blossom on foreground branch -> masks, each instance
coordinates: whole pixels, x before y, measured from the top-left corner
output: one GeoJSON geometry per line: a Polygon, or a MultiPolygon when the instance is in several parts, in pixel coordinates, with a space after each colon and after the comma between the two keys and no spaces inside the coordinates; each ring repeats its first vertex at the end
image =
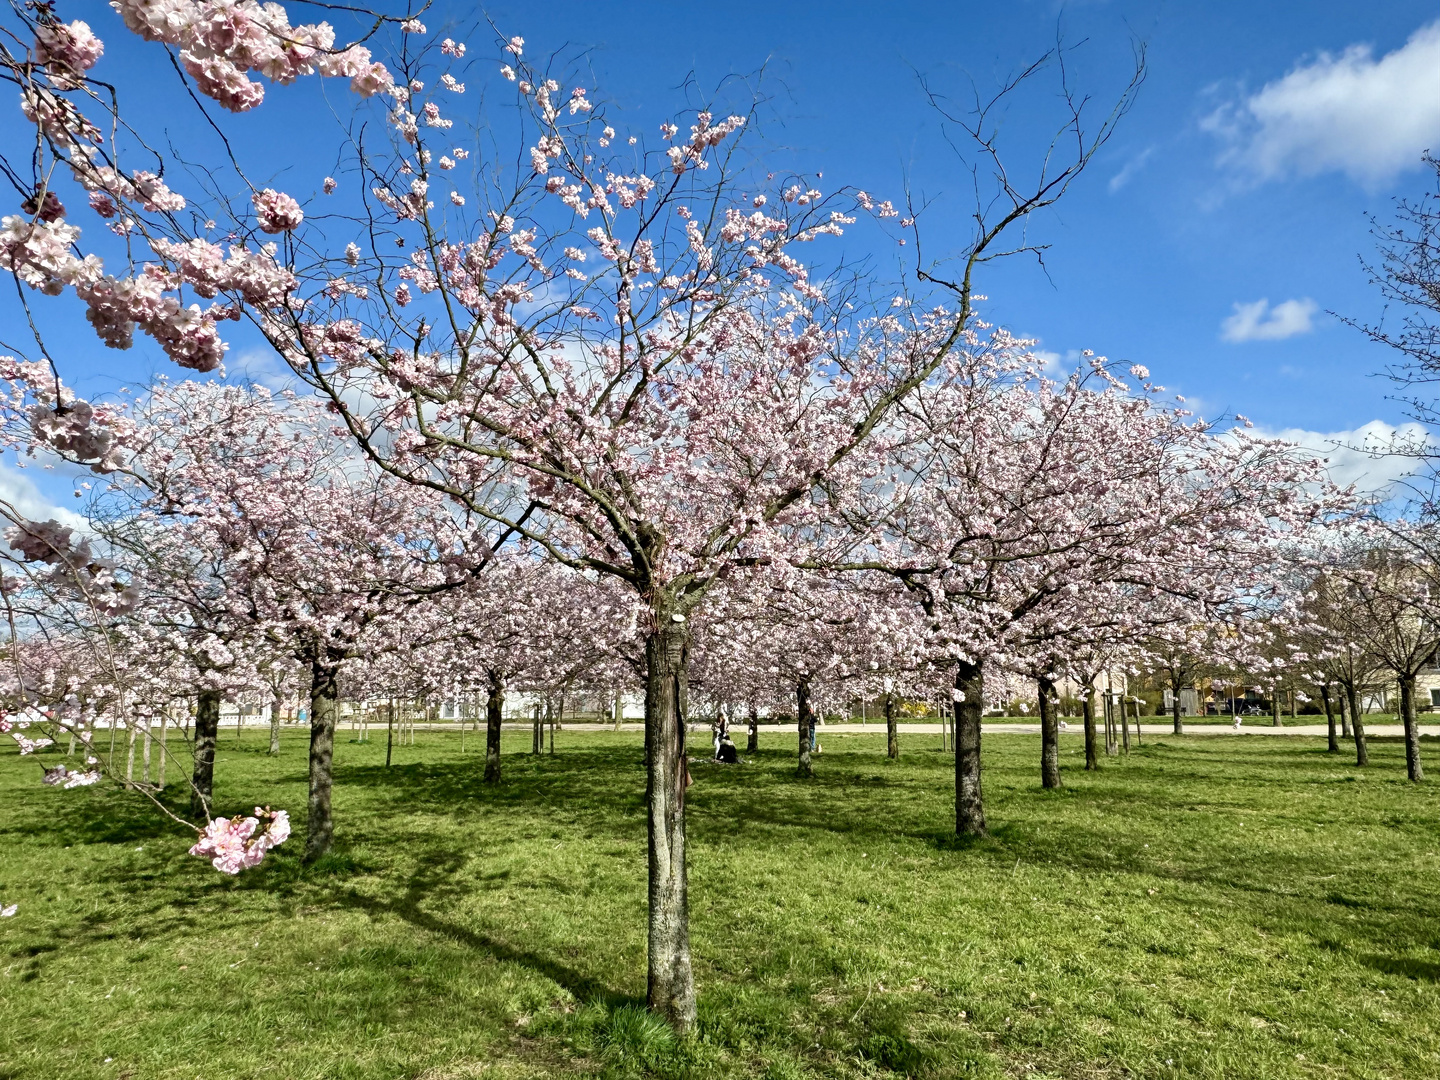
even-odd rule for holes
{"type": "Polygon", "coordinates": [[[274,811],[257,806],[253,816],[237,816],[230,818],[217,818],[211,821],[196,844],[189,849],[191,855],[210,859],[213,867],[223,873],[234,875],[258,865],[269,851],[287,840],[291,832],[288,814],[285,810],[274,811]],[[254,833],[262,820],[266,822],[265,828],[258,836],[254,833]]]}

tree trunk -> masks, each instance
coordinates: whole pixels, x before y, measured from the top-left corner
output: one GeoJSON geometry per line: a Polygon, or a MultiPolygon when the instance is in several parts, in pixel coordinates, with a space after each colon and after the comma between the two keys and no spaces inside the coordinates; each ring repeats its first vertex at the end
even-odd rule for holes
{"type": "Polygon", "coordinates": [[[1085,755],[1085,767],[1087,771],[1093,771],[1098,769],[1098,757],[1095,720],[1092,696],[1092,689],[1088,684],[1081,687],[1081,705],[1084,729],[1085,755]]]}
{"type": "Polygon", "coordinates": [[[500,782],[501,776],[500,748],[502,715],[504,702],[504,684],[500,670],[491,668],[488,672],[486,759],[484,782],[493,784],[500,782]]]}
{"type": "Polygon", "coordinates": [[[1340,749],[1337,733],[1337,726],[1330,694],[1329,684],[1322,684],[1319,688],[1327,724],[1327,731],[1328,739],[1327,752],[1338,753],[1340,749]]]}
{"type": "Polygon", "coordinates": [[[984,696],[983,668],[980,662],[959,661],[954,678],[956,735],[955,743],[956,833],[962,836],[981,836],[986,832],[981,775],[981,726],[984,696]]]}
{"type": "Polygon", "coordinates": [[[151,784],[151,731],[152,723],[150,717],[146,715],[141,736],[143,740],[142,745],[142,781],[147,787],[151,784]]]}
{"type": "MultiPolygon", "coordinates": [[[[157,789],[163,791],[166,785],[168,762],[168,745],[167,741],[168,721],[168,705],[160,714],[159,755],[160,759],[157,780],[157,789]]],[[[73,734],[72,736],[72,749],[73,747],[73,734]]]]}
{"type": "MultiPolygon", "coordinates": [[[[1139,704],[1138,699],[1133,702],[1134,708],[1135,730],[1135,741],[1137,746],[1141,745],[1142,739],[1139,704]]],[[[1128,723],[1126,711],[1126,706],[1123,695],[1120,702],[1122,719],[1128,723]]]]}
{"type": "Polygon", "coordinates": [[[681,1035],[694,1025],[696,1009],[688,930],[688,891],[686,865],[684,802],[689,778],[686,755],[687,662],[688,632],[684,623],[664,619],[649,636],[646,643],[647,677],[645,705],[649,858],[648,966],[647,1003],[650,1010],[664,1016],[681,1035]]]}
{"type": "Polygon", "coordinates": [[[797,685],[798,774],[803,777],[813,776],[810,742],[814,720],[810,702],[810,689],[808,679],[802,679],[797,685]]]}
{"type": "Polygon", "coordinates": [[[201,691],[197,697],[194,730],[194,760],[190,808],[192,817],[208,818],[213,795],[214,762],[220,715],[221,695],[216,691],[201,691]]]}
{"type": "Polygon", "coordinates": [[[308,819],[304,862],[311,863],[329,853],[333,845],[332,786],[333,749],[338,707],[337,665],[327,657],[312,658],[310,695],[311,729],[309,760],[309,786],[308,819]]]}
{"type": "Polygon", "coordinates": [[[532,755],[538,755],[542,753],[543,747],[543,715],[541,705],[535,704],[532,720],[532,755]]]}
{"type": "MultiPolygon", "coordinates": [[[[395,720],[395,704],[392,698],[387,704],[387,740],[385,768],[391,767],[394,736],[395,720]]],[[[463,735],[463,723],[462,725],[462,737],[463,735]]]]}
{"type": "Polygon", "coordinates": [[[282,705],[280,698],[277,694],[272,701],[270,724],[270,740],[269,755],[276,755],[280,754],[280,732],[282,705]]]}
{"type": "Polygon", "coordinates": [[[1058,722],[1053,701],[1054,683],[1044,676],[1037,679],[1042,740],[1041,775],[1042,787],[1055,790],[1061,786],[1058,756],[1058,722]]]}
{"type": "Polygon", "coordinates": [[[1341,735],[1344,740],[1352,738],[1351,721],[1348,697],[1342,685],[1339,700],[1341,735]]]}
{"type": "Polygon", "coordinates": [[[887,736],[887,756],[893,760],[898,760],[900,755],[897,725],[894,714],[893,695],[887,691],[884,698],[884,714],[887,736]]]}
{"type": "Polygon", "coordinates": [[[1400,705],[1403,723],[1408,777],[1413,783],[1423,781],[1424,775],[1420,755],[1418,720],[1415,695],[1416,691],[1416,676],[1412,674],[1403,674],[1398,677],[1400,692],[1400,705]]]}
{"type": "Polygon", "coordinates": [[[758,737],[758,710],[752,705],[749,710],[748,719],[748,730],[747,753],[758,753],[759,746],[758,737]]]}
{"type": "Polygon", "coordinates": [[[1351,716],[1351,726],[1356,749],[1357,768],[1368,766],[1368,750],[1365,737],[1363,715],[1358,687],[1352,685],[1347,688],[1347,699],[1349,703],[1351,716]]]}
{"type": "Polygon", "coordinates": [[[1277,727],[1282,727],[1281,711],[1281,707],[1278,687],[1272,687],[1272,726],[1277,727]]]}
{"type": "Polygon", "coordinates": [[[1112,704],[1112,714],[1118,714],[1119,727],[1122,735],[1123,749],[1127,756],[1131,747],[1130,733],[1128,718],[1125,714],[1123,703],[1123,699],[1115,695],[1112,690],[1108,695],[1112,704]]]}

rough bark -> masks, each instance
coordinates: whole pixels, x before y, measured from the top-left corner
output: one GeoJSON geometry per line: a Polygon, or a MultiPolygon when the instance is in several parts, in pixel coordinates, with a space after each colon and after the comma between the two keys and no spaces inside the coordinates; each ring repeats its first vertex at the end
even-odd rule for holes
{"type": "Polygon", "coordinates": [[[1329,684],[1322,684],[1319,689],[1326,718],[1328,739],[1327,752],[1338,753],[1340,749],[1338,738],[1336,719],[1330,694],[1329,684]]]}
{"type": "Polygon", "coordinates": [[[1086,685],[1081,687],[1081,703],[1084,731],[1085,753],[1085,767],[1088,772],[1099,769],[1095,719],[1091,687],[1086,685]]]}
{"type": "MultiPolygon", "coordinates": [[[[1172,683],[1172,691],[1173,695],[1172,702],[1173,731],[1174,735],[1183,735],[1184,731],[1183,727],[1181,693],[1181,687],[1178,679],[1172,683]]],[[[1125,711],[1123,700],[1121,705],[1122,719],[1125,711]]]]}
{"type": "Polygon", "coordinates": [[[311,863],[329,853],[333,844],[333,822],[331,798],[334,735],[337,718],[337,665],[325,657],[312,659],[310,696],[311,732],[309,759],[309,781],[308,820],[304,860],[311,863]]]}
{"type": "Polygon", "coordinates": [[[696,1007],[688,930],[688,890],[686,864],[684,801],[689,778],[686,757],[687,658],[688,634],[685,624],[666,619],[648,636],[646,645],[647,677],[645,706],[649,856],[649,884],[647,1004],[650,1010],[666,1018],[678,1033],[686,1033],[695,1023],[696,1007]]]}
{"type": "Polygon", "coordinates": [[[501,778],[500,741],[505,688],[502,674],[496,669],[491,669],[487,672],[488,678],[486,756],[484,783],[499,783],[501,778]]]}
{"type": "Polygon", "coordinates": [[[897,725],[894,713],[893,695],[887,692],[884,697],[884,714],[887,736],[887,756],[893,760],[898,760],[900,755],[897,725]]]}
{"type": "Polygon", "coordinates": [[[221,697],[218,691],[201,691],[197,697],[194,731],[194,760],[191,789],[191,816],[198,818],[206,818],[212,802],[215,752],[219,725],[221,697]]]}
{"type": "Polygon", "coordinates": [[[1352,738],[1350,715],[1347,696],[1342,686],[1339,696],[1339,703],[1341,734],[1342,739],[1348,739],[1352,738]]]}
{"type": "Polygon", "coordinates": [[[280,732],[282,703],[278,695],[272,700],[270,723],[270,738],[269,755],[278,755],[280,751],[280,732]]]}
{"type": "Polygon", "coordinates": [[[759,746],[758,737],[758,710],[752,705],[749,710],[748,723],[747,753],[758,753],[759,746]]]}
{"type": "Polygon", "coordinates": [[[1281,706],[1278,687],[1272,687],[1272,726],[1277,727],[1282,727],[1281,706]]]}
{"type": "Polygon", "coordinates": [[[802,679],[796,686],[797,704],[798,749],[798,774],[803,777],[813,776],[813,767],[810,748],[810,736],[814,720],[810,703],[810,689],[808,680],[802,679]]]}
{"type": "Polygon", "coordinates": [[[1055,790],[1061,786],[1058,756],[1058,722],[1053,701],[1054,685],[1050,679],[1042,677],[1037,680],[1042,741],[1041,770],[1042,787],[1055,790]]]}
{"type": "Polygon", "coordinates": [[[954,686],[958,699],[955,704],[956,737],[955,741],[956,833],[962,836],[978,836],[986,833],[981,776],[981,723],[983,711],[983,668],[980,662],[959,661],[956,668],[954,686]]]}
{"type": "Polygon", "coordinates": [[[1420,755],[1418,720],[1416,702],[1416,676],[1412,674],[1403,674],[1398,677],[1400,692],[1400,707],[1403,724],[1408,778],[1413,782],[1423,781],[1424,775],[1420,755]]]}
{"type": "Polygon", "coordinates": [[[1352,685],[1346,688],[1347,698],[1350,708],[1352,733],[1356,748],[1356,762],[1358,768],[1368,766],[1368,750],[1365,737],[1363,715],[1358,687],[1352,685]]]}

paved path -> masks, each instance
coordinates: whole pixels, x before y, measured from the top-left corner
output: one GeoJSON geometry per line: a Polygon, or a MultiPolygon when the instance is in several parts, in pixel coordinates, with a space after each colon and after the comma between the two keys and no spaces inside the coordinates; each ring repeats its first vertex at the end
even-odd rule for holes
{"type": "MultiPolygon", "coordinates": [[[[1247,719],[1238,732],[1228,723],[1185,723],[1185,735],[1218,736],[1252,735],[1325,737],[1329,733],[1325,724],[1288,724],[1276,729],[1266,717],[1247,719]]],[[[884,734],[884,723],[847,723],[821,725],[818,729],[821,738],[828,734],[884,734]]],[[[1003,721],[983,724],[983,734],[1040,734],[1040,724],[1003,721]]],[[[897,723],[898,733],[909,735],[940,735],[941,727],[937,722],[921,723],[897,723]]],[[[560,730],[573,733],[602,733],[615,731],[613,723],[598,724],[566,722],[558,726],[560,730]]],[[[1366,735],[1379,737],[1403,735],[1403,726],[1397,723],[1366,723],[1366,735]]],[[[1142,737],[1173,737],[1173,724],[1168,722],[1141,724],[1142,737]]],[[[765,737],[796,736],[794,722],[782,725],[759,724],[759,733],[765,737]]],[[[416,722],[415,730],[459,732],[455,723],[416,722]]],[[[531,731],[532,722],[507,720],[502,726],[507,731],[531,731]]],[[[1083,724],[1076,719],[1061,734],[1067,736],[1083,736],[1083,724]]],[[[641,722],[625,721],[619,730],[629,733],[643,733],[644,727],[641,722]]],[[[1440,738],[1440,724],[1420,725],[1421,735],[1440,738]]],[[[746,729],[743,724],[731,726],[732,737],[743,738],[746,729]]],[[[709,732],[709,724],[691,723],[690,732],[709,732]]],[[[371,722],[370,731],[384,730],[384,725],[371,722]]],[[[483,736],[483,722],[478,729],[472,728],[471,733],[483,736]]],[[[340,724],[340,730],[348,730],[348,720],[340,724]]],[[[263,726],[257,723],[253,729],[258,730],[263,726]]],[[[1102,726],[1096,734],[1104,734],[1102,726]]]]}
{"type": "MultiPolygon", "coordinates": [[[[1326,724],[1296,724],[1274,728],[1266,718],[1252,718],[1247,720],[1237,732],[1230,723],[1185,723],[1184,735],[1247,735],[1328,736],[1326,724]]],[[[982,733],[1040,734],[1039,723],[989,722],[983,724],[982,733]]],[[[820,726],[819,733],[884,733],[884,725],[847,723],[820,726]]],[[[1366,736],[1398,736],[1403,734],[1403,726],[1395,723],[1366,724],[1366,736]]],[[[899,732],[907,734],[940,734],[941,729],[938,723],[897,724],[899,732]]],[[[1141,736],[1174,736],[1172,723],[1141,724],[1141,736]]],[[[1083,722],[1073,721],[1061,735],[1083,735],[1083,722]]],[[[1422,735],[1440,737],[1440,724],[1422,725],[1420,729],[1422,735]]],[[[761,725],[761,731],[794,731],[793,725],[782,727],[761,725]]],[[[1103,735],[1103,724],[1096,732],[1103,735]]]]}

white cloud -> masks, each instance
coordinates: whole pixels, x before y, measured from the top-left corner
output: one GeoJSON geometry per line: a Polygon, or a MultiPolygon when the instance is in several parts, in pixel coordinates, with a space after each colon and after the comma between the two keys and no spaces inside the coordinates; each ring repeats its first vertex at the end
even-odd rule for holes
{"type": "Polygon", "coordinates": [[[1223,106],[1201,122],[1203,126],[1231,143],[1220,160],[1253,178],[1263,180],[1340,171],[1372,190],[1401,171],[1418,166],[1423,150],[1440,148],[1440,21],[1415,31],[1404,46],[1375,60],[1371,44],[1354,44],[1338,55],[1324,52],[1242,101],[1223,106]]]}
{"type": "Polygon", "coordinates": [[[251,349],[244,352],[226,365],[228,373],[238,374],[255,383],[277,392],[294,387],[297,381],[295,374],[272,350],[251,349]]]}
{"type": "Polygon", "coordinates": [[[1222,322],[1221,336],[1226,342],[1237,343],[1256,340],[1280,340],[1311,332],[1313,315],[1319,310],[1317,304],[1309,298],[1287,300],[1270,308],[1268,299],[1263,298],[1252,303],[1234,303],[1234,313],[1222,322]]]}
{"type": "MultiPolygon", "coordinates": [[[[86,520],[73,510],[57,503],[43,493],[25,470],[21,470],[7,463],[0,462],[0,499],[20,515],[31,520],[42,520],[55,519],[64,524],[82,529],[86,527],[86,520]]],[[[8,527],[9,522],[0,518],[0,531],[8,527]]]]}
{"type": "Polygon", "coordinates": [[[1320,432],[1297,428],[1269,430],[1257,426],[1257,431],[1263,435],[1295,443],[1326,460],[1331,479],[1342,487],[1354,484],[1363,493],[1382,493],[1415,471],[1420,463],[1416,456],[1417,451],[1434,445],[1425,429],[1417,423],[1389,424],[1378,419],[1351,430],[1320,432]]]}

